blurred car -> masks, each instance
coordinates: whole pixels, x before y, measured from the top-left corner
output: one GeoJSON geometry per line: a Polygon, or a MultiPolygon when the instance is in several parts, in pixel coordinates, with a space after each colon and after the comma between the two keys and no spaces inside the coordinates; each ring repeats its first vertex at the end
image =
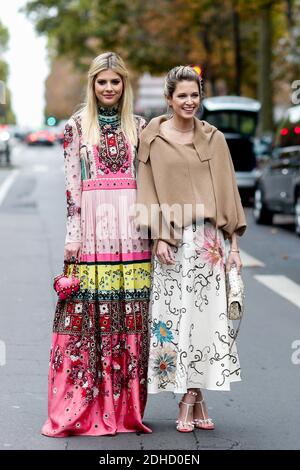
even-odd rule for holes
{"type": "Polygon", "coordinates": [[[10,134],[9,129],[7,125],[0,125],[0,160],[6,159],[5,160],[6,163],[10,163],[10,155],[11,151],[10,146],[10,134]]]}
{"type": "Polygon", "coordinates": [[[272,152],[272,136],[270,135],[265,135],[259,138],[258,137],[254,139],[254,148],[257,159],[260,161],[265,159],[265,157],[269,158],[272,152]]]}
{"type": "Polygon", "coordinates": [[[55,131],[56,139],[58,143],[63,144],[64,140],[64,132],[65,126],[67,122],[67,120],[63,120],[59,122],[58,126],[57,126],[55,131]]]}
{"type": "Polygon", "coordinates": [[[26,143],[29,145],[54,145],[56,140],[56,138],[53,132],[52,132],[47,129],[43,129],[45,130],[41,130],[34,132],[29,133],[26,137],[26,143]]]}
{"type": "Polygon", "coordinates": [[[58,131],[56,134],[56,140],[59,144],[63,144],[64,140],[64,131],[58,131]]]}
{"type": "Polygon", "coordinates": [[[277,149],[294,146],[300,146],[300,105],[296,105],[287,109],[278,125],[275,135],[274,143],[273,148],[277,149]]]}
{"type": "Polygon", "coordinates": [[[26,136],[33,131],[27,126],[23,126],[13,125],[15,126],[11,126],[10,130],[12,137],[18,141],[22,141],[21,142],[26,140],[26,136]]]}
{"type": "Polygon", "coordinates": [[[259,102],[251,98],[236,96],[220,96],[208,98],[203,100],[203,109],[201,118],[213,125],[223,132],[229,148],[235,170],[237,182],[240,191],[248,197],[253,196],[257,177],[259,173],[256,154],[257,154],[257,142],[255,138],[260,110],[261,106],[259,102]]]}
{"type": "Polygon", "coordinates": [[[280,123],[277,130],[274,141],[274,145],[271,157],[262,170],[260,177],[257,179],[254,200],[254,208],[253,212],[254,218],[257,224],[272,224],[274,214],[286,214],[293,215],[295,220],[295,231],[300,237],[300,106],[295,106],[288,109],[283,119],[280,123]]]}

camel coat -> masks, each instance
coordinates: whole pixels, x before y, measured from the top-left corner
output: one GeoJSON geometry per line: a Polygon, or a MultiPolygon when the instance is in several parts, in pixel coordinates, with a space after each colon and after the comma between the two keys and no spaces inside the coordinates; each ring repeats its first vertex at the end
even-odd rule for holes
{"type": "Polygon", "coordinates": [[[137,221],[143,231],[148,233],[155,240],[162,239],[173,245],[178,245],[182,237],[182,228],[187,226],[199,218],[198,204],[202,204],[202,216],[223,231],[225,238],[229,238],[235,232],[239,235],[243,234],[246,228],[245,216],[237,186],[234,169],[228,146],[222,132],[205,121],[201,121],[195,118],[195,130],[193,144],[184,145],[171,142],[160,130],[160,125],[168,116],[160,116],[151,120],[141,134],[138,155],[137,201],[138,205],[137,221]],[[166,212],[166,208],[175,205],[181,208],[181,213],[176,210],[166,212]],[[184,210],[189,204],[189,211],[184,210]]]}

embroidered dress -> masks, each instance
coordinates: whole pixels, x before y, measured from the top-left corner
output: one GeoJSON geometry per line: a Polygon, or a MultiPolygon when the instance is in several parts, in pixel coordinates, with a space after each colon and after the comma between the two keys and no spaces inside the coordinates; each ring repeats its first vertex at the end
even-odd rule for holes
{"type": "Polygon", "coordinates": [[[173,265],[162,265],[155,256],[153,266],[153,284],[150,302],[151,330],[150,355],[148,374],[148,393],[155,393],[163,391],[171,391],[177,393],[186,393],[188,388],[197,388],[213,390],[229,390],[231,382],[240,381],[240,367],[235,344],[230,348],[234,332],[227,318],[225,283],[225,244],[222,231],[217,230],[217,243],[215,243],[216,231],[210,222],[199,222],[185,228],[183,232],[183,239],[178,248],[172,247],[177,263],[173,265]]]}
{"type": "MultiPolygon", "coordinates": [[[[91,145],[83,140],[80,116],[69,119],[65,129],[64,152],[68,214],[66,242],[81,242],[81,254],[79,266],[80,290],[64,301],[58,300],[55,314],[51,354],[50,358],[48,419],[42,430],[43,434],[54,437],[62,437],[73,434],[98,436],[120,432],[152,432],[142,422],[147,393],[146,387],[147,377],[148,337],[147,331],[150,284],[150,264],[151,256],[149,240],[142,239],[134,222],[132,211],[136,198],[136,177],[135,170],[136,148],[129,143],[122,132],[117,109],[99,108],[100,134],[99,145],[91,145]]],[[[136,117],[138,133],[146,125],[142,118],[136,117]]]]}

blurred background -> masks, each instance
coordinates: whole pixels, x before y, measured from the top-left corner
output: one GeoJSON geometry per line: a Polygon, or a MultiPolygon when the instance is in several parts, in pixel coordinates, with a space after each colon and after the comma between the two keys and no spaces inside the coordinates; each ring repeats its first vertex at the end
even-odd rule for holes
{"type": "MultiPolygon", "coordinates": [[[[54,144],[62,141],[62,133],[66,120],[84,100],[86,71],[93,57],[106,50],[113,50],[121,54],[130,70],[135,96],[135,111],[148,119],[166,111],[163,93],[163,77],[168,70],[179,63],[197,65],[203,78],[206,98],[200,116],[215,125],[224,132],[230,148],[242,196],[246,202],[255,203],[255,194],[262,168],[267,164],[275,148],[294,147],[300,144],[300,108],[295,109],[292,123],[288,113],[290,107],[299,104],[297,79],[300,75],[300,63],[298,59],[300,50],[300,0],[225,0],[221,1],[193,0],[146,0],[57,1],[45,0],[35,1],[13,0],[2,4],[0,14],[0,80],[5,91],[5,103],[0,104],[1,148],[1,165],[9,164],[14,138],[31,144],[54,144]],[[216,100],[208,98],[221,97],[216,100]]],[[[264,196],[261,191],[256,194],[257,203],[255,218],[262,219],[257,212],[264,196]]],[[[291,205],[279,199],[277,206],[271,204],[269,211],[282,211],[278,204],[291,205]]],[[[293,214],[298,208],[294,199],[292,206],[283,210],[293,214]]]]}
{"type": "MultiPolygon", "coordinates": [[[[200,64],[207,96],[226,95],[242,95],[258,99],[263,102],[262,116],[262,131],[274,131],[274,123],[290,103],[291,83],[299,74],[300,65],[298,60],[300,37],[298,25],[300,14],[299,0],[225,0],[221,1],[193,0],[128,1],[124,0],[103,0],[96,2],[83,0],[71,1],[32,1],[12,0],[1,5],[1,76],[1,80],[16,89],[15,71],[22,72],[19,64],[23,63],[23,73],[31,76],[31,84],[37,76],[44,89],[45,104],[40,110],[45,118],[51,114],[58,120],[67,118],[83,96],[85,72],[92,58],[105,50],[115,50],[123,56],[130,69],[135,91],[137,112],[158,114],[163,108],[160,77],[173,66],[180,64],[200,64]],[[8,53],[13,47],[14,55],[8,53]]],[[[22,120],[18,105],[14,97],[12,107],[8,96],[6,118],[9,124],[14,122],[14,111],[22,120]]],[[[26,89],[31,96],[32,90],[26,89]]]]}
{"type": "Polygon", "coordinates": [[[126,435],[105,441],[105,448],[176,448],[181,449],[222,448],[299,448],[299,410],[298,401],[300,349],[299,318],[300,296],[300,0],[39,0],[0,0],[0,245],[0,288],[1,300],[0,330],[1,418],[8,424],[0,434],[0,447],[28,449],[43,448],[101,448],[99,441],[72,439],[50,440],[38,434],[46,415],[47,391],[47,368],[52,322],[56,299],[50,281],[61,269],[66,216],[62,141],[65,122],[84,100],[86,73],[92,58],[105,51],[113,50],[123,57],[129,69],[134,92],[135,112],[149,119],[166,111],[163,89],[164,76],[169,69],[180,64],[192,64],[198,67],[204,81],[205,98],[199,116],[223,131],[231,152],[240,191],[247,215],[248,229],[241,242],[245,281],[247,288],[247,313],[240,337],[240,353],[246,379],[228,398],[211,396],[210,401],[217,414],[221,431],[200,438],[177,436],[173,423],[176,412],[174,401],[150,401],[148,420],[157,432],[150,436],[134,436],[129,444],[126,435]]]}

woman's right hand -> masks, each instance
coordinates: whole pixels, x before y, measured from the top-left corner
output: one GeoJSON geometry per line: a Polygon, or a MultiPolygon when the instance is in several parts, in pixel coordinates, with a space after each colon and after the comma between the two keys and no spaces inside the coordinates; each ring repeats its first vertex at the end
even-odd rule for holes
{"type": "Polygon", "coordinates": [[[76,258],[74,259],[79,260],[80,256],[81,248],[81,242],[70,242],[65,244],[64,255],[64,260],[67,261],[71,261],[71,258],[76,258]]]}
{"type": "Polygon", "coordinates": [[[162,240],[159,240],[157,244],[156,251],[156,255],[160,263],[170,265],[175,264],[175,257],[170,245],[166,242],[162,240]]]}

